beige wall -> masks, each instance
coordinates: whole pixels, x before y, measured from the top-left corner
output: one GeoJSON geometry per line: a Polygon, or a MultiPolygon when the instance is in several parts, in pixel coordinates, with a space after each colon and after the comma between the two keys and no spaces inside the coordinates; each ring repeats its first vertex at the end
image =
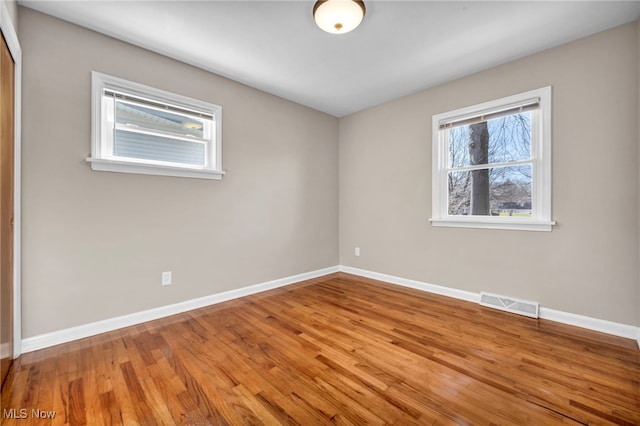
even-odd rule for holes
{"type": "Polygon", "coordinates": [[[16,0],[2,0],[5,4],[11,21],[15,31],[17,32],[18,30],[18,6],[16,0]]]}
{"type": "Polygon", "coordinates": [[[20,8],[20,38],[23,49],[23,338],[327,267],[338,264],[337,144],[338,122],[335,118],[25,8],[20,8]],[[90,171],[86,158],[90,151],[90,74],[92,69],[218,104],[223,107],[223,166],[228,174],[220,181],[90,171]],[[161,271],[173,271],[173,286],[161,287],[161,271]]]}
{"type": "Polygon", "coordinates": [[[326,267],[341,264],[476,292],[483,290],[540,301],[544,307],[640,326],[640,237],[639,181],[640,23],[630,24],[352,115],[340,120],[152,53],[20,7],[19,33],[23,56],[23,338],[326,267]],[[554,141],[553,217],[560,224],[550,233],[442,228],[432,228],[428,221],[431,210],[431,115],[441,112],[547,85],[553,85],[554,141]],[[90,70],[96,70],[223,105],[223,162],[228,174],[220,181],[94,172],[84,160],[90,152],[90,70]],[[160,272],[173,270],[174,285],[161,287],[160,272]],[[353,247],[361,246],[362,256],[353,256],[353,247]]]}
{"type": "Polygon", "coordinates": [[[340,122],[340,263],[345,265],[474,292],[486,291],[539,301],[543,307],[639,326],[639,308],[638,113],[638,46],[637,23],[632,23],[343,118],[340,122]],[[537,232],[440,228],[434,228],[428,222],[431,212],[431,116],[435,114],[548,85],[553,86],[553,218],[559,222],[552,232],[537,232]],[[361,257],[354,257],[355,246],[361,247],[361,257]]]}

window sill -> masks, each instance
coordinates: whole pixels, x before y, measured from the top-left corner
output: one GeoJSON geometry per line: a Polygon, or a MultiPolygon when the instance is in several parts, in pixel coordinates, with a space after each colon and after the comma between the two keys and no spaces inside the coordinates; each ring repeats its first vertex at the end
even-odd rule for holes
{"type": "Polygon", "coordinates": [[[86,160],[91,163],[92,170],[97,171],[101,171],[125,173],[168,176],[205,179],[221,180],[225,172],[223,171],[184,168],[151,164],[136,163],[132,162],[111,160],[90,157],[86,160]]]}
{"type": "Polygon", "coordinates": [[[484,229],[518,230],[529,231],[552,231],[552,227],[557,224],[555,221],[518,220],[501,220],[497,218],[465,217],[463,218],[429,219],[432,226],[443,227],[473,228],[484,229]]]}

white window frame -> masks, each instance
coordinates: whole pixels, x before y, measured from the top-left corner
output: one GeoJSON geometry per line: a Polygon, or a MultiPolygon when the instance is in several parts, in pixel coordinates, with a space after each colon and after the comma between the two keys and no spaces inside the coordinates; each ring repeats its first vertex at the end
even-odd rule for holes
{"type": "Polygon", "coordinates": [[[551,231],[556,222],[551,220],[552,187],[551,182],[551,140],[552,136],[551,117],[551,87],[547,86],[511,96],[435,115],[432,118],[432,215],[430,221],[433,226],[538,231],[551,231]],[[537,99],[540,108],[532,112],[532,130],[531,153],[532,175],[532,217],[477,216],[471,215],[449,215],[448,210],[448,189],[449,153],[446,129],[441,130],[441,125],[505,110],[529,103],[537,99]]]}
{"type": "Polygon", "coordinates": [[[91,163],[92,170],[114,172],[210,179],[220,180],[225,173],[222,169],[221,130],[222,110],[220,106],[173,93],[138,83],[94,71],[92,75],[92,131],[91,154],[87,161],[91,163]],[[204,166],[197,166],[186,164],[120,157],[113,156],[113,139],[113,125],[108,124],[103,99],[105,90],[113,91],[163,104],[209,115],[213,117],[213,129],[210,136],[205,142],[206,161],[204,166]]]}

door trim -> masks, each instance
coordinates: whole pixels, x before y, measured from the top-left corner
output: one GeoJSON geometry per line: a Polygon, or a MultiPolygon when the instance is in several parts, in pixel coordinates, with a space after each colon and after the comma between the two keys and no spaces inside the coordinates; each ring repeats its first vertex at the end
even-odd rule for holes
{"type": "Polygon", "coordinates": [[[14,97],[15,116],[14,125],[14,248],[13,276],[14,292],[13,297],[14,329],[13,336],[14,340],[13,347],[13,356],[15,360],[22,354],[21,293],[21,91],[22,69],[22,52],[15,29],[12,22],[5,2],[0,3],[0,30],[6,42],[15,64],[14,97]]]}

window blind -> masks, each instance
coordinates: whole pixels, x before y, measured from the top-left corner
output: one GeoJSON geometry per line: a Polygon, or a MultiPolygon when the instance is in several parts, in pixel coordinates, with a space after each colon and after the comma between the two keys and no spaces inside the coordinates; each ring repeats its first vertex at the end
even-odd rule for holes
{"type": "Polygon", "coordinates": [[[194,142],[148,134],[117,129],[115,130],[114,151],[115,156],[130,158],[186,164],[200,166],[206,166],[206,152],[204,143],[194,141],[194,142]]]}
{"type": "Polygon", "coordinates": [[[214,120],[214,115],[202,111],[198,111],[156,101],[119,92],[113,89],[105,88],[104,91],[104,96],[112,97],[115,99],[137,104],[144,106],[166,111],[210,120],[214,120]]]}
{"type": "Polygon", "coordinates": [[[457,117],[439,123],[439,129],[441,130],[455,127],[466,126],[494,119],[536,110],[539,108],[539,98],[535,98],[523,103],[520,103],[498,111],[492,111],[485,114],[457,117]]]}

